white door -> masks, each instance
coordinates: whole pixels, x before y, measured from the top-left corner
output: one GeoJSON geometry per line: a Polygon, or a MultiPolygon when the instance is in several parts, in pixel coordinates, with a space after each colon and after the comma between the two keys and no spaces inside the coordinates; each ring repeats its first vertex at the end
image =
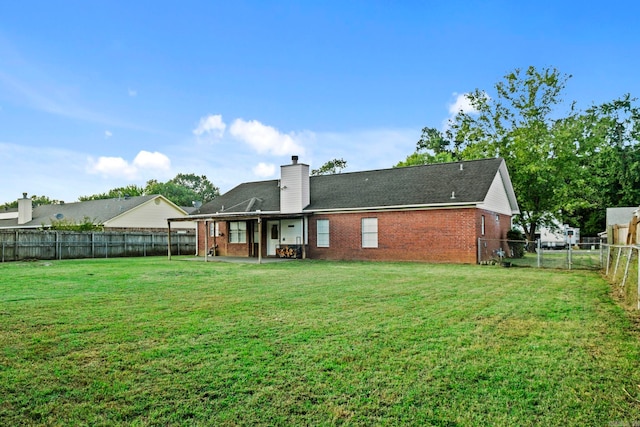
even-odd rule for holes
{"type": "Polygon", "coordinates": [[[280,233],[280,226],[279,221],[267,221],[267,256],[276,256],[276,249],[279,243],[280,233]]]}

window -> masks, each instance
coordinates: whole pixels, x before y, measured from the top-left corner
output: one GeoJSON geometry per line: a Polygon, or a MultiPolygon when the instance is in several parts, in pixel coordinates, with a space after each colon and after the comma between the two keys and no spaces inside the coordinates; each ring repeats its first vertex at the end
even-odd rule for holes
{"type": "Polygon", "coordinates": [[[216,236],[220,236],[219,225],[220,224],[219,222],[209,223],[210,232],[210,236],[212,237],[216,236]]]}
{"type": "Polygon", "coordinates": [[[329,247],[329,220],[325,219],[318,219],[316,225],[317,223],[317,247],[329,247]]]}
{"type": "Polygon", "coordinates": [[[485,217],[483,214],[481,217],[481,235],[485,236],[485,217]]]}
{"type": "Polygon", "coordinates": [[[229,222],[229,243],[246,243],[246,222],[229,222]]]}
{"type": "Polygon", "coordinates": [[[362,248],[378,248],[378,223],[377,218],[362,218],[362,248]]]}

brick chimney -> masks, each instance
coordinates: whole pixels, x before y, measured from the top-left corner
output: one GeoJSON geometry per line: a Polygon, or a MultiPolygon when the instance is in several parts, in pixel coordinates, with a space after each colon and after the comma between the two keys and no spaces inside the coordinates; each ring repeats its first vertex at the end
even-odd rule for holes
{"type": "Polygon", "coordinates": [[[27,193],[23,193],[23,198],[18,199],[18,226],[32,221],[33,217],[32,208],[33,210],[32,199],[27,197],[27,193]]]}
{"type": "Polygon", "coordinates": [[[292,156],[292,164],[281,166],[280,201],[280,211],[283,213],[297,213],[302,211],[310,202],[309,177],[309,165],[298,162],[298,156],[292,156]]]}

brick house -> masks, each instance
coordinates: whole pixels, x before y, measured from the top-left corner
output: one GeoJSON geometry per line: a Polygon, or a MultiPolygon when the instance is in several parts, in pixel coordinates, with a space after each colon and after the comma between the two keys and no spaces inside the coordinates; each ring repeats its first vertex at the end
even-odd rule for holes
{"type": "Polygon", "coordinates": [[[511,225],[511,216],[520,212],[504,160],[499,158],[318,176],[309,176],[309,166],[298,162],[297,156],[292,156],[292,164],[281,166],[281,179],[243,183],[205,205],[187,218],[171,218],[168,223],[190,220],[198,223],[198,256],[287,257],[341,260],[388,260],[463,263],[477,263],[479,250],[490,251],[501,246],[511,225]],[[479,248],[480,238],[486,239],[479,248]]]}

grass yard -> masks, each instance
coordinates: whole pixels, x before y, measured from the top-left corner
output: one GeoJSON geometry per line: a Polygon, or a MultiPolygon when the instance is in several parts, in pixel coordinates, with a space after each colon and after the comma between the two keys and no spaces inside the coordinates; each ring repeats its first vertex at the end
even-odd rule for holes
{"type": "Polygon", "coordinates": [[[638,331],[627,314],[612,301],[610,287],[596,272],[401,263],[375,263],[300,261],[259,265],[193,262],[155,258],[0,263],[0,425],[448,425],[631,425],[640,423],[640,347],[638,331]]]}

